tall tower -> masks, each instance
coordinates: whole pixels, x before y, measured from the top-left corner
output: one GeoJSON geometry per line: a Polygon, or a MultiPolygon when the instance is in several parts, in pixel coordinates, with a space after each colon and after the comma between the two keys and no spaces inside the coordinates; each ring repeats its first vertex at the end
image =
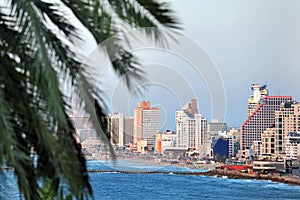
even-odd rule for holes
{"type": "Polygon", "coordinates": [[[129,143],[133,144],[134,138],[133,139],[134,131],[134,118],[131,116],[127,116],[129,117],[125,117],[125,144],[131,144],[129,143]]]}
{"type": "Polygon", "coordinates": [[[190,148],[198,150],[203,146],[205,142],[206,128],[206,119],[202,118],[201,114],[199,113],[198,112],[197,106],[197,102],[194,98],[192,101],[187,103],[181,110],[176,111],[176,145],[179,147],[183,147],[190,148]]]}
{"type": "Polygon", "coordinates": [[[275,125],[275,111],[279,110],[281,102],[291,101],[293,97],[289,96],[267,96],[268,93],[266,87],[260,87],[258,90],[256,86],[253,90],[253,93],[250,98],[254,101],[248,101],[248,116],[246,120],[242,123],[241,128],[241,149],[243,150],[248,149],[252,146],[254,141],[258,141],[261,142],[261,136],[266,129],[275,125]],[[258,102],[256,102],[258,99],[260,95],[260,98],[258,102]]]}
{"type": "Polygon", "coordinates": [[[275,133],[276,139],[276,153],[280,154],[284,154],[286,151],[286,146],[285,141],[286,143],[286,138],[289,132],[295,132],[300,131],[300,102],[290,101],[288,102],[283,102],[280,106],[280,110],[275,112],[275,125],[276,135],[275,133]]]}
{"type": "Polygon", "coordinates": [[[124,146],[124,114],[122,113],[114,113],[110,115],[109,116],[109,127],[111,138],[111,142],[114,144],[119,146],[120,147],[124,146]]]}
{"type": "Polygon", "coordinates": [[[87,114],[80,112],[78,112],[78,106],[79,108],[78,102],[76,99],[76,97],[74,97],[73,101],[72,112],[68,113],[68,115],[73,124],[75,129],[76,129],[76,138],[78,141],[79,142],[83,142],[83,141],[96,138],[96,132],[90,120],[89,114],[88,116],[87,114]]]}
{"type": "Polygon", "coordinates": [[[213,119],[212,122],[208,123],[208,134],[210,138],[208,139],[210,139],[212,144],[212,149],[213,147],[217,141],[220,134],[220,133],[227,132],[227,124],[223,122],[219,122],[217,119],[213,119]]]}
{"type": "Polygon", "coordinates": [[[155,137],[156,133],[157,133],[161,130],[160,129],[159,108],[154,107],[150,108],[150,103],[149,101],[147,102],[138,102],[138,107],[134,108],[134,143],[136,143],[143,139],[148,139],[151,137],[155,137]]]}

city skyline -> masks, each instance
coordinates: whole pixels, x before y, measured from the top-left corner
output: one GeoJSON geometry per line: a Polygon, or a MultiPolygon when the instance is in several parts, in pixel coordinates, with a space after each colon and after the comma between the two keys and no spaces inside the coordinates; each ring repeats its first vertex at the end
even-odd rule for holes
{"type": "MultiPolygon", "coordinates": [[[[159,102],[159,97],[158,99],[154,99],[150,98],[144,99],[139,97],[135,97],[135,99],[130,102],[130,106],[128,108],[128,112],[124,112],[125,116],[133,116],[133,112],[135,105],[139,102],[151,102],[151,104],[155,106],[160,108],[161,127],[161,131],[168,130],[176,130],[176,122],[175,115],[176,111],[180,110],[184,105],[179,106],[175,105],[162,105],[154,102],[159,102]],[[163,113],[168,111],[171,109],[165,109],[165,106],[177,107],[173,111],[172,109],[170,113],[163,113]],[[172,123],[168,122],[165,122],[169,120],[172,123]]],[[[249,114],[250,111],[251,114],[251,107],[248,106],[252,106],[252,108],[253,108],[259,103],[250,98],[254,98],[253,95],[255,96],[255,89],[252,87],[260,86],[256,83],[252,83],[246,88],[243,89],[247,91],[248,91],[248,96],[245,100],[244,98],[245,106],[242,110],[242,112],[243,112],[241,116],[237,116],[237,118],[241,118],[241,122],[240,123],[235,125],[229,124],[226,120],[224,121],[221,120],[216,118],[209,118],[211,117],[205,115],[199,108],[203,106],[201,102],[196,105],[197,107],[197,111],[201,112],[202,116],[206,117],[208,122],[212,122],[215,120],[217,120],[222,123],[226,123],[229,128],[237,128],[239,129],[244,120],[249,114]],[[249,101],[255,102],[256,103],[249,103],[249,101]],[[251,92],[252,90],[253,94],[251,92]]],[[[269,85],[265,84],[259,84],[262,88],[262,97],[267,95],[274,96],[287,96],[292,97],[292,95],[288,95],[288,94],[285,95],[275,94],[269,91],[269,85]]],[[[296,101],[298,100],[293,97],[292,99],[296,101]]],[[[113,113],[117,113],[121,111],[116,111],[113,113]]],[[[197,98],[195,100],[199,102],[197,98]]],[[[192,97],[189,99],[193,99],[192,97]]]]}

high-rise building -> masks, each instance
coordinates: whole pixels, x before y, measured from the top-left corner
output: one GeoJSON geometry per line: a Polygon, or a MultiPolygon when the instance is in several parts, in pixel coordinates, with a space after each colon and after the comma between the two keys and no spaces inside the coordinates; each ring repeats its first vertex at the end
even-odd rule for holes
{"type": "Polygon", "coordinates": [[[226,133],[227,131],[227,124],[222,122],[220,122],[216,119],[213,119],[212,122],[208,123],[208,126],[207,131],[211,145],[211,147],[212,149],[218,139],[221,133],[226,133]]]}
{"type": "Polygon", "coordinates": [[[236,135],[228,135],[229,148],[228,153],[229,151],[229,156],[230,158],[235,157],[240,147],[239,143],[236,137],[236,135]]]}
{"type": "Polygon", "coordinates": [[[202,118],[201,114],[199,113],[198,112],[197,106],[197,102],[194,98],[192,101],[187,103],[182,109],[183,110],[176,111],[176,143],[177,147],[184,147],[199,150],[201,149],[205,142],[205,138],[207,131],[206,123],[206,119],[202,118]]]}
{"type": "Polygon", "coordinates": [[[111,137],[111,142],[114,144],[119,146],[120,147],[124,146],[124,114],[122,113],[114,113],[109,115],[109,129],[111,137]]]}
{"type": "Polygon", "coordinates": [[[216,119],[213,119],[212,122],[208,123],[208,134],[212,137],[218,137],[220,132],[226,132],[227,130],[227,124],[222,122],[220,122],[216,119]]]}
{"type": "Polygon", "coordinates": [[[268,91],[266,87],[266,85],[252,84],[251,89],[252,89],[252,93],[249,99],[248,100],[248,107],[247,114],[248,116],[255,111],[256,108],[259,103],[260,99],[265,96],[268,96],[268,91]]]}
{"type": "MultiPolygon", "coordinates": [[[[248,108],[249,114],[246,120],[242,123],[241,128],[241,149],[243,150],[248,149],[252,146],[254,141],[261,141],[261,134],[268,128],[274,126],[275,122],[275,111],[279,110],[281,102],[291,101],[293,97],[289,96],[270,96],[262,95],[260,99],[256,105],[256,108],[252,107],[252,101],[248,108]],[[249,111],[249,107],[251,108],[251,112],[249,111]]],[[[254,100],[254,97],[259,96],[254,94],[255,89],[252,95],[254,100]]],[[[255,98],[255,102],[258,100],[255,98]]]]}
{"type": "Polygon", "coordinates": [[[126,117],[125,118],[125,144],[133,144],[134,140],[133,136],[134,134],[134,118],[132,116],[128,116],[126,117]]]}
{"type": "Polygon", "coordinates": [[[96,136],[96,132],[90,120],[90,116],[88,115],[77,111],[78,105],[76,98],[75,97],[73,101],[72,112],[68,113],[68,115],[75,128],[78,142],[84,142],[85,140],[89,140],[94,139],[98,136],[96,136]]]}
{"type": "Polygon", "coordinates": [[[154,138],[154,142],[155,140],[155,134],[159,132],[160,128],[159,109],[159,108],[154,107],[150,107],[150,103],[149,101],[147,102],[138,102],[138,107],[134,108],[134,143],[136,143],[144,139],[154,138]]]}
{"type": "Polygon", "coordinates": [[[237,153],[240,148],[240,134],[239,130],[235,128],[231,128],[229,132],[227,132],[227,135],[229,143],[229,157],[235,157],[237,153]]]}
{"type": "Polygon", "coordinates": [[[276,137],[276,153],[280,154],[284,154],[286,150],[285,149],[285,145],[286,137],[289,132],[293,132],[300,131],[300,103],[298,102],[293,101],[289,101],[287,102],[283,102],[280,106],[280,110],[275,112],[275,116],[276,120],[275,119],[276,137]]]}

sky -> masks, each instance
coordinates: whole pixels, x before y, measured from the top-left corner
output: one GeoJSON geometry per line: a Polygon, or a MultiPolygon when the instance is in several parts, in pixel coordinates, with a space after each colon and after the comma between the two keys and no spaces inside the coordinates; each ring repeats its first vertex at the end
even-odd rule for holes
{"type": "MultiPolygon", "coordinates": [[[[157,48],[136,48],[133,53],[138,56],[141,62],[141,68],[146,72],[148,80],[138,86],[140,90],[126,91],[121,81],[108,75],[103,80],[112,84],[103,90],[108,93],[110,112],[123,112],[127,115],[133,115],[133,108],[137,106],[138,101],[149,100],[151,104],[161,108],[162,130],[170,129],[175,131],[175,110],[179,110],[184,104],[192,98],[197,98],[200,113],[210,122],[212,118],[219,117],[219,121],[224,121],[230,126],[239,127],[246,118],[247,106],[247,100],[251,93],[251,83],[266,84],[271,95],[292,95],[294,99],[300,101],[299,77],[300,73],[300,1],[296,0],[230,0],[224,1],[218,0],[171,0],[170,4],[181,22],[184,29],[178,45],[181,51],[176,52],[175,47],[171,47],[171,51],[167,51],[157,48]],[[219,111],[224,107],[224,116],[213,113],[219,111]],[[205,72],[205,67],[211,67],[211,74],[205,72]],[[196,63],[196,59],[201,60],[196,63]]],[[[114,73],[108,69],[107,74],[114,73]]]]}
{"type": "MultiPolygon", "coordinates": [[[[185,29],[184,33],[191,37],[203,46],[218,68],[224,83],[226,98],[226,116],[225,121],[231,126],[239,126],[246,117],[247,99],[251,93],[250,86],[253,83],[258,83],[267,84],[271,95],[292,95],[295,100],[300,100],[300,89],[299,85],[300,65],[300,1],[294,0],[285,1],[281,0],[230,0],[226,1],[216,0],[200,0],[196,1],[188,0],[173,0],[172,4],[182,22],[185,29]]],[[[203,106],[200,99],[200,112],[203,106]]]]}

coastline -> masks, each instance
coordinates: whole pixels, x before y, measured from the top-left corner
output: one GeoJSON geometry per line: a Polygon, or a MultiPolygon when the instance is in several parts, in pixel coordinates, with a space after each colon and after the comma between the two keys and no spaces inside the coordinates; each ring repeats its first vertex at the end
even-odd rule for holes
{"type": "Polygon", "coordinates": [[[274,182],[287,184],[296,186],[300,186],[300,178],[296,177],[279,176],[275,175],[259,174],[251,174],[240,172],[234,171],[218,170],[220,169],[216,170],[215,170],[203,172],[193,172],[189,171],[185,172],[166,172],[160,171],[162,172],[154,171],[132,171],[112,170],[88,170],[89,173],[101,173],[114,172],[128,174],[171,174],[184,175],[205,176],[215,176],[219,178],[223,178],[224,176],[230,179],[243,179],[264,180],[269,180],[274,182]]]}
{"type": "Polygon", "coordinates": [[[140,159],[134,159],[134,160],[156,165],[158,165],[184,167],[188,169],[195,169],[208,170],[203,172],[191,171],[182,172],[148,171],[136,171],[114,170],[88,170],[89,173],[115,172],[121,173],[132,174],[158,174],[156,173],[165,174],[171,174],[185,175],[208,176],[215,176],[221,178],[225,176],[230,179],[242,179],[265,180],[269,180],[274,182],[287,184],[291,185],[300,186],[300,177],[285,176],[265,174],[253,173],[249,173],[219,169],[214,168],[220,164],[197,164],[197,166],[190,164],[185,164],[179,163],[173,164],[162,162],[156,162],[152,160],[140,159]]]}
{"type": "MultiPolygon", "coordinates": [[[[264,180],[269,180],[274,182],[287,184],[291,185],[300,186],[300,177],[293,176],[279,175],[264,174],[254,173],[247,173],[238,171],[234,171],[221,169],[215,169],[222,163],[209,163],[211,164],[200,163],[194,164],[196,163],[176,162],[177,163],[163,161],[160,159],[146,158],[135,156],[127,157],[123,156],[119,156],[116,160],[131,160],[140,161],[152,165],[167,166],[182,167],[187,168],[187,172],[175,172],[143,171],[133,171],[111,170],[89,170],[89,172],[111,172],[128,173],[153,174],[157,173],[168,174],[170,173],[175,174],[185,175],[208,176],[214,176],[222,178],[224,176],[230,179],[243,179],[264,180]],[[207,170],[200,172],[194,171],[194,169],[207,170]]],[[[100,159],[95,159],[98,160],[100,159]]]]}
{"type": "Polygon", "coordinates": [[[245,179],[264,180],[269,180],[274,182],[287,184],[291,185],[300,186],[300,178],[298,177],[286,176],[274,175],[266,174],[246,173],[235,171],[218,170],[220,169],[217,170],[209,171],[207,175],[208,176],[215,176],[219,177],[226,176],[231,179],[245,179]]]}

